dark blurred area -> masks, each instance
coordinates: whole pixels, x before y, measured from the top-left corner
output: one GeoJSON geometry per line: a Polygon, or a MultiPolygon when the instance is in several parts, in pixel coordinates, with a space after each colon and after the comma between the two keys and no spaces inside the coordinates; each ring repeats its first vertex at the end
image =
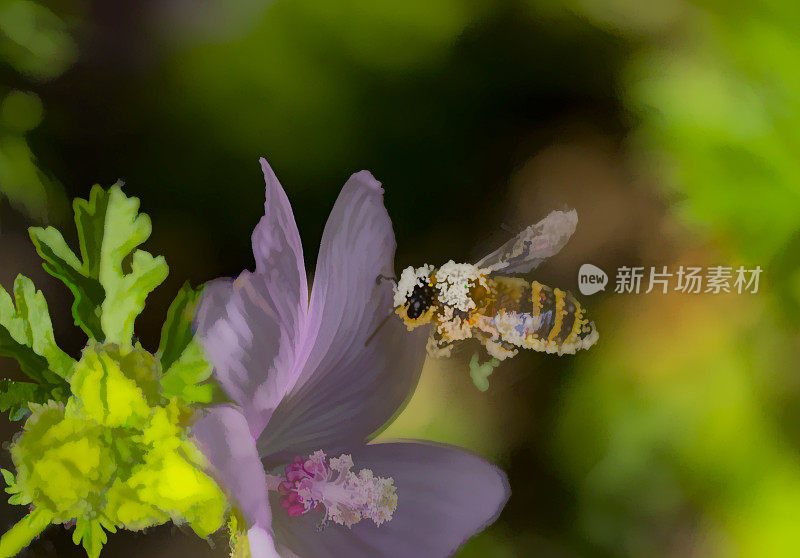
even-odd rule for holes
{"type": "MultiPolygon", "coordinates": [[[[463,548],[461,556],[794,556],[800,549],[795,520],[800,520],[797,342],[800,301],[800,165],[793,150],[800,138],[799,40],[792,28],[797,8],[776,1],[760,6],[695,2],[469,0],[345,1],[186,0],[101,2],[0,0],[0,283],[8,289],[17,273],[27,274],[47,296],[59,344],[75,355],[86,341],[71,321],[68,292],[42,271],[25,231],[30,224],[54,223],[74,242],[68,200],[121,179],[154,221],[148,251],[166,256],[171,276],[151,297],[136,329],[144,346],[154,350],[167,306],[184,280],[197,284],[253,267],[249,233],[263,212],[264,190],[257,157],[266,156],[288,193],[303,240],[307,267],[312,270],[324,223],[340,188],[351,173],[368,168],[383,184],[398,243],[396,266],[475,260],[554,208],[575,207],[581,222],[568,247],[536,271],[537,281],[577,291],[577,269],[589,261],[612,274],[618,266],[759,265],[767,270],[758,295],[614,295],[613,286],[585,301],[601,334],[599,346],[574,357],[524,353],[495,370],[488,393],[479,393],[469,378],[466,352],[449,361],[428,361],[418,391],[403,414],[382,437],[419,437],[467,446],[495,460],[509,473],[513,496],[498,522],[463,548]]],[[[227,556],[224,536],[207,543],[170,526],[142,534],[112,535],[103,556],[227,556]]],[[[66,530],[52,528],[27,551],[29,557],[82,556],[66,530]]],[[[23,511],[6,505],[1,521],[10,527],[23,511]]],[[[1,360],[3,376],[18,377],[14,363],[1,360]]],[[[19,425],[5,423],[2,438],[9,441],[19,425]]]]}

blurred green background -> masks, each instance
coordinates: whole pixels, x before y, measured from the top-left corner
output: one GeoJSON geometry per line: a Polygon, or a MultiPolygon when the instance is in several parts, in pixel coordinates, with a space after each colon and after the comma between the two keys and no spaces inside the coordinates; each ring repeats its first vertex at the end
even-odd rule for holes
{"type": "MultiPolygon", "coordinates": [[[[34,223],[69,226],[68,199],[121,178],[154,220],[150,251],[166,255],[172,276],[155,294],[137,326],[143,345],[153,349],[166,306],[185,278],[196,284],[253,266],[248,237],[264,206],[258,156],[269,158],[292,202],[311,268],[325,220],[342,183],[355,170],[369,169],[383,182],[398,241],[397,266],[476,259],[517,230],[563,204],[577,208],[581,223],[570,244],[535,273],[540,282],[577,291],[577,267],[590,261],[612,275],[618,266],[741,265],[765,269],[758,295],[614,294],[612,289],[584,299],[601,333],[599,345],[576,357],[524,354],[495,370],[488,393],[477,392],[467,373],[468,350],[447,361],[427,362],[418,392],[385,437],[419,437],[463,445],[489,456],[509,472],[513,496],[497,523],[462,549],[461,557],[729,557],[800,556],[800,156],[800,4],[788,1],[476,0],[275,0],[121,0],[117,2],[0,0],[0,282],[8,288],[17,272],[27,273],[47,293],[60,343],[76,354],[84,342],[70,322],[67,292],[43,273],[24,229],[34,223]]],[[[166,526],[143,535],[115,535],[104,556],[226,556],[224,537],[210,545],[166,526]]],[[[31,557],[82,556],[65,530],[52,529],[28,551],[31,557]]],[[[9,527],[24,510],[4,506],[0,522],[9,527]]],[[[19,374],[12,362],[1,360],[2,376],[19,374]]],[[[3,424],[3,440],[9,440],[17,425],[3,424]]]]}

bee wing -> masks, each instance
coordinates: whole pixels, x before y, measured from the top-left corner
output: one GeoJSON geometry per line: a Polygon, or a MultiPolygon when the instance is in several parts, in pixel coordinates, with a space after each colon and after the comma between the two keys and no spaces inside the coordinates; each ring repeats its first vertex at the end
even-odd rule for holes
{"type": "Polygon", "coordinates": [[[493,272],[501,271],[507,273],[528,273],[543,261],[560,251],[575,231],[578,220],[577,213],[574,209],[567,211],[553,211],[539,222],[528,227],[516,236],[485,257],[475,264],[478,268],[489,269],[493,272]]]}

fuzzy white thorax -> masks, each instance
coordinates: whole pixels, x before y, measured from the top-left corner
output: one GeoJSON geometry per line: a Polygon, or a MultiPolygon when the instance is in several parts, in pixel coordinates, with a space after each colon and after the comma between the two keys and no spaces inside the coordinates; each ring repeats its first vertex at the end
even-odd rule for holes
{"type": "Polygon", "coordinates": [[[475,308],[475,303],[470,296],[469,289],[479,284],[485,285],[485,277],[483,271],[475,265],[455,262],[451,259],[436,271],[435,278],[439,294],[438,298],[440,302],[459,310],[466,312],[475,308]]]}
{"type": "Polygon", "coordinates": [[[394,306],[399,307],[406,303],[407,299],[411,294],[416,286],[423,286],[428,284],[430,276],[434,268],[432,265],[424,264],[423,266],[416,268],[409,266],[402,271],[400,278],[394,288],[394,306]]]}

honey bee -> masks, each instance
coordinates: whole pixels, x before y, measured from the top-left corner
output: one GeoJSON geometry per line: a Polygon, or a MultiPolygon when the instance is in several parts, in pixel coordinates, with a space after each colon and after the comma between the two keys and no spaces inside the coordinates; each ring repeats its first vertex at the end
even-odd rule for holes
{"type": "Polygon", "coordinates": [[[557,253],[567,242],[577,227],[577,212],[572,210],[552,212],[540,222],[530,226],[475,264],[448,262],[438,268],[428,264],[404,269],[394,288],[394,312],[403,320],[409,330],[428,324],[433,325],[427,344],[428,353],[434,357],[448,357],[456,343],[475,337],[481,342],[490,356],[500,361],[516,355],[519,349],[530,349],[547,353],[568,354],[591,347],[598,340],[598,333],[579,301],[569,292],[515,276],[530,272],[543,261],[557,253]]]}

